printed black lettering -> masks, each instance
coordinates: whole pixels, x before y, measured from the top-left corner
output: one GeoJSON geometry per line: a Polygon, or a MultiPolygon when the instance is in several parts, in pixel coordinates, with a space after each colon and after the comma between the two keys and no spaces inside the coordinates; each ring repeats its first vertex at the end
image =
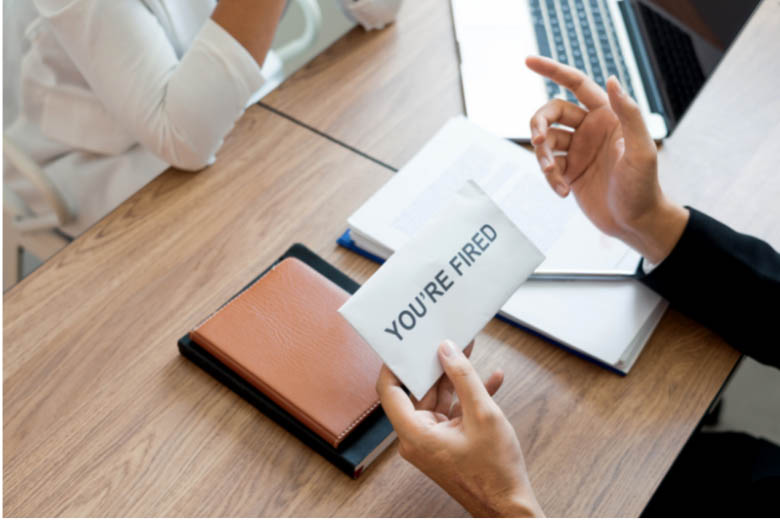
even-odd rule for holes
{"type": "Polygon", "coordinates": [[[480,229],[480,230],[485,237],[491,242],[493,242],[497,237],[497,233],[493,227],[488,224],[484,224],[480,229]],[[488,231],[489,229],[490,233],[489,235],[488,231]]]}
{"type": "Polygon", "coordinates": [[[401,335],[398,331],[397,328],[397,324],[395,320],[393,320],[392,325],[392,329],[386,328],[384,331],[394,335],[401,341],[403,339],[401,335]]]}
{"type": "Polygon", "coordinates": [[[466,264],[467,266],[471,266],[471,263],[462,252],[459,252],[458,255],[466,264]]]}
{"type": "Polygon", "coordinates": [[[472,242],[474,242],[480,249],[480,250],[484,252],[489,246],[490,244],[489,242],[485,242],[480,233],[475,233],[472,238],[472,242]]]}
{"type": "Polygon", "coordinates": [[[462,263],[458,261],[458,256],[453,256],[455,257],[452,257],[449,263],[459,276],[462,276],[462,273],[460,267],[462,267],[462,263]]]}
{"type": "Polygon", "coordinates": [[[425,292],[432,301],[433,303],[437,303],[436,302],[435,294],[436,295],[444,296],[444,292],[440,291],[436,286],[435,282],[429,282],[425,287],[425,292]]]}
{"type": "Polygon", "coordinates": [[[473,257],[474,256],[480,256],[481,254],[480,252],[476,250],[476,249],[472,243],[468,243],[463,246],[463,252],[468,256],[472,263],[476,262],[475,261],[473,257]]]}
{"type": "Polygon", "coordinates": [[[447,285],[448,277],[443,270],[441,270],[436,274],[435,279],[439,284],[442,289],[446,292],[455,284],[451,281],[447,285]]]}
{"type": "Polygon", "coordinates": [[[414,303],[409,303],[409,307],[414,313],[418,318],[422,318],[427,312],[426,306],[424,304],[421,300],[419,296],[414,298],[419,306],[420,306],[421,310],[419,311],[415,308],[414,303]]]}
{"type": "Polygon", "coordinates": [[[414,315],[408,310],[404,310],[399,314],[398,321],[406,330],[410,330],[414,327],[416,323],[416,319],[414,315]],[[404,322],[404,317],[408,317],[412,324],[408,325],[404,322]]]}

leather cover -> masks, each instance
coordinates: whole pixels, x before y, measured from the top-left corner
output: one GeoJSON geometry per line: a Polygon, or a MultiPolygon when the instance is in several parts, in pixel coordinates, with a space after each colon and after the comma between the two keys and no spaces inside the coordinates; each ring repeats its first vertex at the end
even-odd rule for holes
{"type": "Polygon", "coordinates": [[[329,443],[335,447],[379,405],[375,384],[381,365],[381,360],[338,313],[338,309],[351,295],[297,258],[289,256],[190,333],[190,338],[329,443]]]}

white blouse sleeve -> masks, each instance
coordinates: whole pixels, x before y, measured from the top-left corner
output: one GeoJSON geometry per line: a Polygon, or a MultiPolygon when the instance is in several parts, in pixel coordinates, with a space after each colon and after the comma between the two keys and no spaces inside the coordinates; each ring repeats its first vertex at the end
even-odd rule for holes
{"type": "Polygon", "coordinates": [[[137,0],[35,0],[38,10],[52,28],[58,40],[108,112],[143,145],[167,163],[181,169],[198,170],[211,163],[224,138],[244,111],[247,102],[263,83],[260,67],[244,47],[216,23],[208,19],[180,61],[157,18],[137,0]]]}

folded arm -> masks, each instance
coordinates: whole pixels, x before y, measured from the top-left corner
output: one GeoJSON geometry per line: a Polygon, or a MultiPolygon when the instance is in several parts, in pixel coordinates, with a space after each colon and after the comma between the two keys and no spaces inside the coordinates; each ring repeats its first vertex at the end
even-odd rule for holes
{"type": "Polygon", "coordinates": [[[252,95],[263,83],[260,66],[269,48],[275,27],[284,5],[284,0],[253,1],[245,0],[223,0],[180,58],[157,19],[139,0],[35,0],[36,6],[94,93],[114,119],[139,142],[169,164],[183,169],[196,170],[208,165],[252,95]],[[257,34],[250,34],[249,26],[253,26],[257,34]]]}

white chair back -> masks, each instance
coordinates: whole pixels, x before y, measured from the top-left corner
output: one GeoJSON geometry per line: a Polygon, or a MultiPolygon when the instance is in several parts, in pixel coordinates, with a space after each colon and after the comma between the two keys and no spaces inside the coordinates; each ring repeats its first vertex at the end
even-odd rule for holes
{"type": "Polygon", "coordinates": [[[68,243],[67,239],[57,231],[58,227],[69,223],[75,215],[64,196],[48,178],[38,164],[6,136],[3,136],[3,152],[8,166],[13,167],[27,179],[42,195],[51,211],[41,214],[34,213],[12,189],[4,184],[3,189],[3,284],[4,291],[20,280],[22,276],[20,258],[21,250],[27,250],[43,262],[68,243]]]}

